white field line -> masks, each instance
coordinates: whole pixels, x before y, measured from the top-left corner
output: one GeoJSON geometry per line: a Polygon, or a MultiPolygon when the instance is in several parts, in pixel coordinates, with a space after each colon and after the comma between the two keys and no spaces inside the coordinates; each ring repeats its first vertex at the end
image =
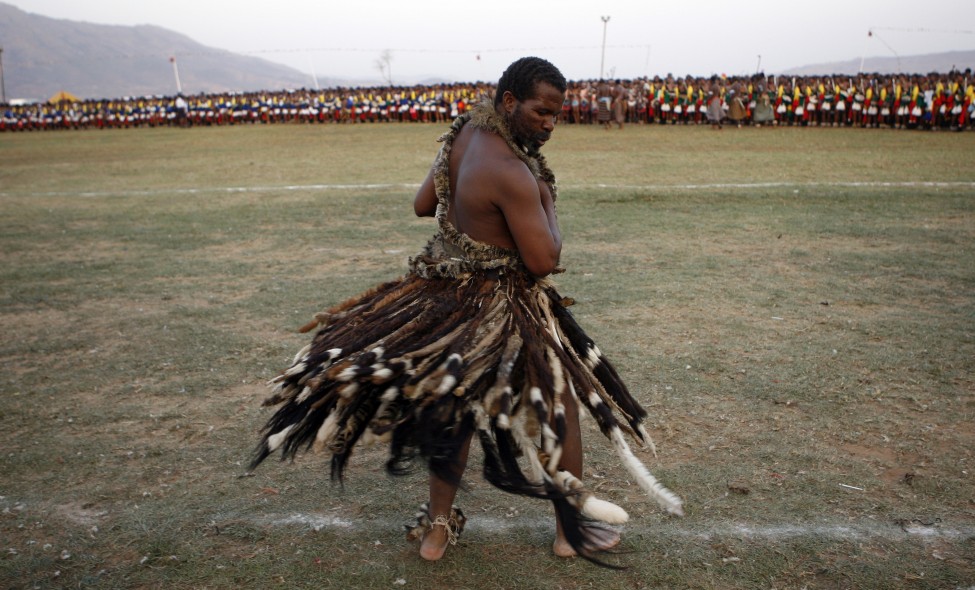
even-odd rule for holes
{"type": "MultiPolygon", "coordinates": [[[[650,522],[632,522],[620,528],[624,534],[646,534],[658,538],[707,540],[729,538],[765,541],[780,541],[804,537],[840,541],[907,541],[905,540],[963,542],[975,539],[975,526],[951,525],[945,523],[927,524],[916,522],[903,524],[870,522],[836,524],[820,523],[758,524],[740,523],[710,524],[704,526],[683,526],[680,521],[668,521],[657,524],[650,522]]],[[[296,513],[288,514],[271,514],[254,518],[255,524],[275,526],[295,526],[317,531],[323,530],[374,533],[385,531],[398,533],[410,519],[405,510],[402,519],[395,522],[385,519],[349,519],[332,516],[296,513]]],[[[507,518],[490,515],[471,515],[464,531],[469,535],[506,535],[513,531],[529,528],[547,534],[555,531],[552,517],[527,517],[523,515],[507,518]]]]}
{"type": "Polygon", "coordinates": [[[0,191],[0,197],[21,196],[46,197],[81,197],[90,198],[124,196],[188,195],[220,193],[241,193],[292,192],[307,192],[337,190],[373,190],[393,188],[399,188],[415,190],[419,188],[420,184],[322,184],[238,187],[215,187],[181,188],[146,190],[118,190],[73,192],[67,191],[37,192],[9,193],[0,191]]]}
{"type": "MultiPolygon", "coordinates": [[[[43,197],[78,197],[93,198],[119,196],[190,195],[222,193],[312,192],[321,191],[400,189],[417,190],[419,183],[363,183],[359,184],[317,184],[299,185],[181,188],[146,190],[116,190],[72,192],[68,191],[11,193],[0,191],[0,197],[24,196],[43,197]]],[[[975,188],[975,182],[940,182],[928,181],[906,182],[878,182],[784,182],[750,183],[662,184],[610,184],[606,183],[584,184],[560,183],[560,188],[578,189],[651,190],[691,190],[789,188],[843,187],[854,188],[975,188]]]]}
{"type": "Polygon", "coordinates": [[[639,185],[609,184],[577,185],[569,188],[593,188],[643,190],[687,190],[710,189],[746,189],[769,188],[793,188],[838,187],[861,188],[975,188],[975,182],[946,182],[924,181],[898,182],[870,181],[851,181],[849,182],[779,182],[757,183],[718,183],[696,184],[674,184],[639,185]]]}

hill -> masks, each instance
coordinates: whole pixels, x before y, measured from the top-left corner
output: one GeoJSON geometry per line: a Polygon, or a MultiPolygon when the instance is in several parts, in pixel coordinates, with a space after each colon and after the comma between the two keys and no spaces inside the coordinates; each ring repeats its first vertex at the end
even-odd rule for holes
{"type": "Polygon", "coordinates": [[[0,3],[0,36],[3,46],[3,69],[7,100],[19,98],[43,100],[64,89],[82,98],[106,98],[149,95],[172,95],[177,93],[176,77],[169,57],[176,56],[182,90],[186,93],[241,91],[312,86],[310,76],[294,69],[259,58],[244,56],[202,45],[184,35],[156,26],[112,26],[50,18],[25,12],[12,5],[0,3]]]}
{"type": "Polygon", "coordinates": [[[910,74],[936,72],[948,72],[954,69],[963,71],[967,68],[975,68],[975,50],[971,51],[957,51],[923,55],[871,57],[864,58],[862,68],[860,58],[837,62],[821,63],[794,67],[783,70],[781,74],[802,76],[838,74],[843,75],[855,75],[860,72],[901,73],[910,74]]]}

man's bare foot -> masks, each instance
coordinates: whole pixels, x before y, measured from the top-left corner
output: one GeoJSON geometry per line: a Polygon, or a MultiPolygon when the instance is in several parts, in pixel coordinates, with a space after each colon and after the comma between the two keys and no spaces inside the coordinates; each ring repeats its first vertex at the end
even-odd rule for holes
{"type": "Polygon", "coordinates": [[[425,533],[421,541],[420,551],[420,555],[424,560],[435,561],[441,559],[444,555],[450,540],[447,526],[441,525],[434,525],[425,533]]]}
{"type": "MultiPolygon", "coordinates": [[[[590,527],[587,531],[590,538],[588,539],[592,552],[605,551],[611,549],[619,545],[621,541],[621,537],[619,533],[613,529],[598,527],[590,527]]],[[[559,557],[575,557],[577,552],[562,535],[557,535],[555,542],[553,544],[553,553],[559,557]]]]}
{"type": "Polygon", "coordinates": [[[578,554],[564,538],[557,538],[553,544],[553,553],[558,557],[573,557],[578,554]]]}

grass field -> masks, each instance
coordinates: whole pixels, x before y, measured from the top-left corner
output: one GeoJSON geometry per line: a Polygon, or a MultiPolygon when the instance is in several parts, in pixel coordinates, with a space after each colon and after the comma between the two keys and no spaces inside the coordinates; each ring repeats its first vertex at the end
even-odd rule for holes
{"type": "Polygon", "coordinates": [[[630,483],[592,421],[585,422],[586,481],[630,512],[616,572],[550,555],[554,527],[549,506],[499,493],[481,480],[473,458],[469,487],[458,499],[471,519],[463,537],[440,563],[422,562],[401,531],[425,496],[424,473],[391,480],[382,470],[383,449],[365,447],[352,462],[344,488],[329,483],[325,458],[305,455],[296,465],[268,462],[251,477],[241,477],[268,410],[261,408],[265,385],[308,339],[295,332],[315,311],[405,271],[405,260],[434,232],[432,221],[412,218],[411,197],[432,161],[441,127],[417,125],[245,127],[0,135],[0,468],[0,588],[778,588],[972,589],[975,579],[975,134],[829,129],[735,129],[628,127],[624,132],[562,126],[546,150],[560,181],[559,209],[565,242],[560,289],[578,302],[573,311],[651,413],[648,427],[660,455],[640,454],[658,477],[686,500],[687,517],[666,517],[630,483]]]}

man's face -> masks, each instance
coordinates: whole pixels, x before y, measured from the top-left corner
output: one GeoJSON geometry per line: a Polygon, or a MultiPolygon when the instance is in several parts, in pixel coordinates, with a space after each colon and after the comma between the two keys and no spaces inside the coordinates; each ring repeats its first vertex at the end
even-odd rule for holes
{"type": "Polygon", "coordinates": [[[535,86],[534,96],[523,101],[519,101],[512,96],[512,102],[508,112],[508,120],[509,128],[516,143],[531,151],[538,151],[544,143],[549,140],[554,129],[557,117],[561,112],[565,94],[547,82],[538,82],[535,86]]]}

